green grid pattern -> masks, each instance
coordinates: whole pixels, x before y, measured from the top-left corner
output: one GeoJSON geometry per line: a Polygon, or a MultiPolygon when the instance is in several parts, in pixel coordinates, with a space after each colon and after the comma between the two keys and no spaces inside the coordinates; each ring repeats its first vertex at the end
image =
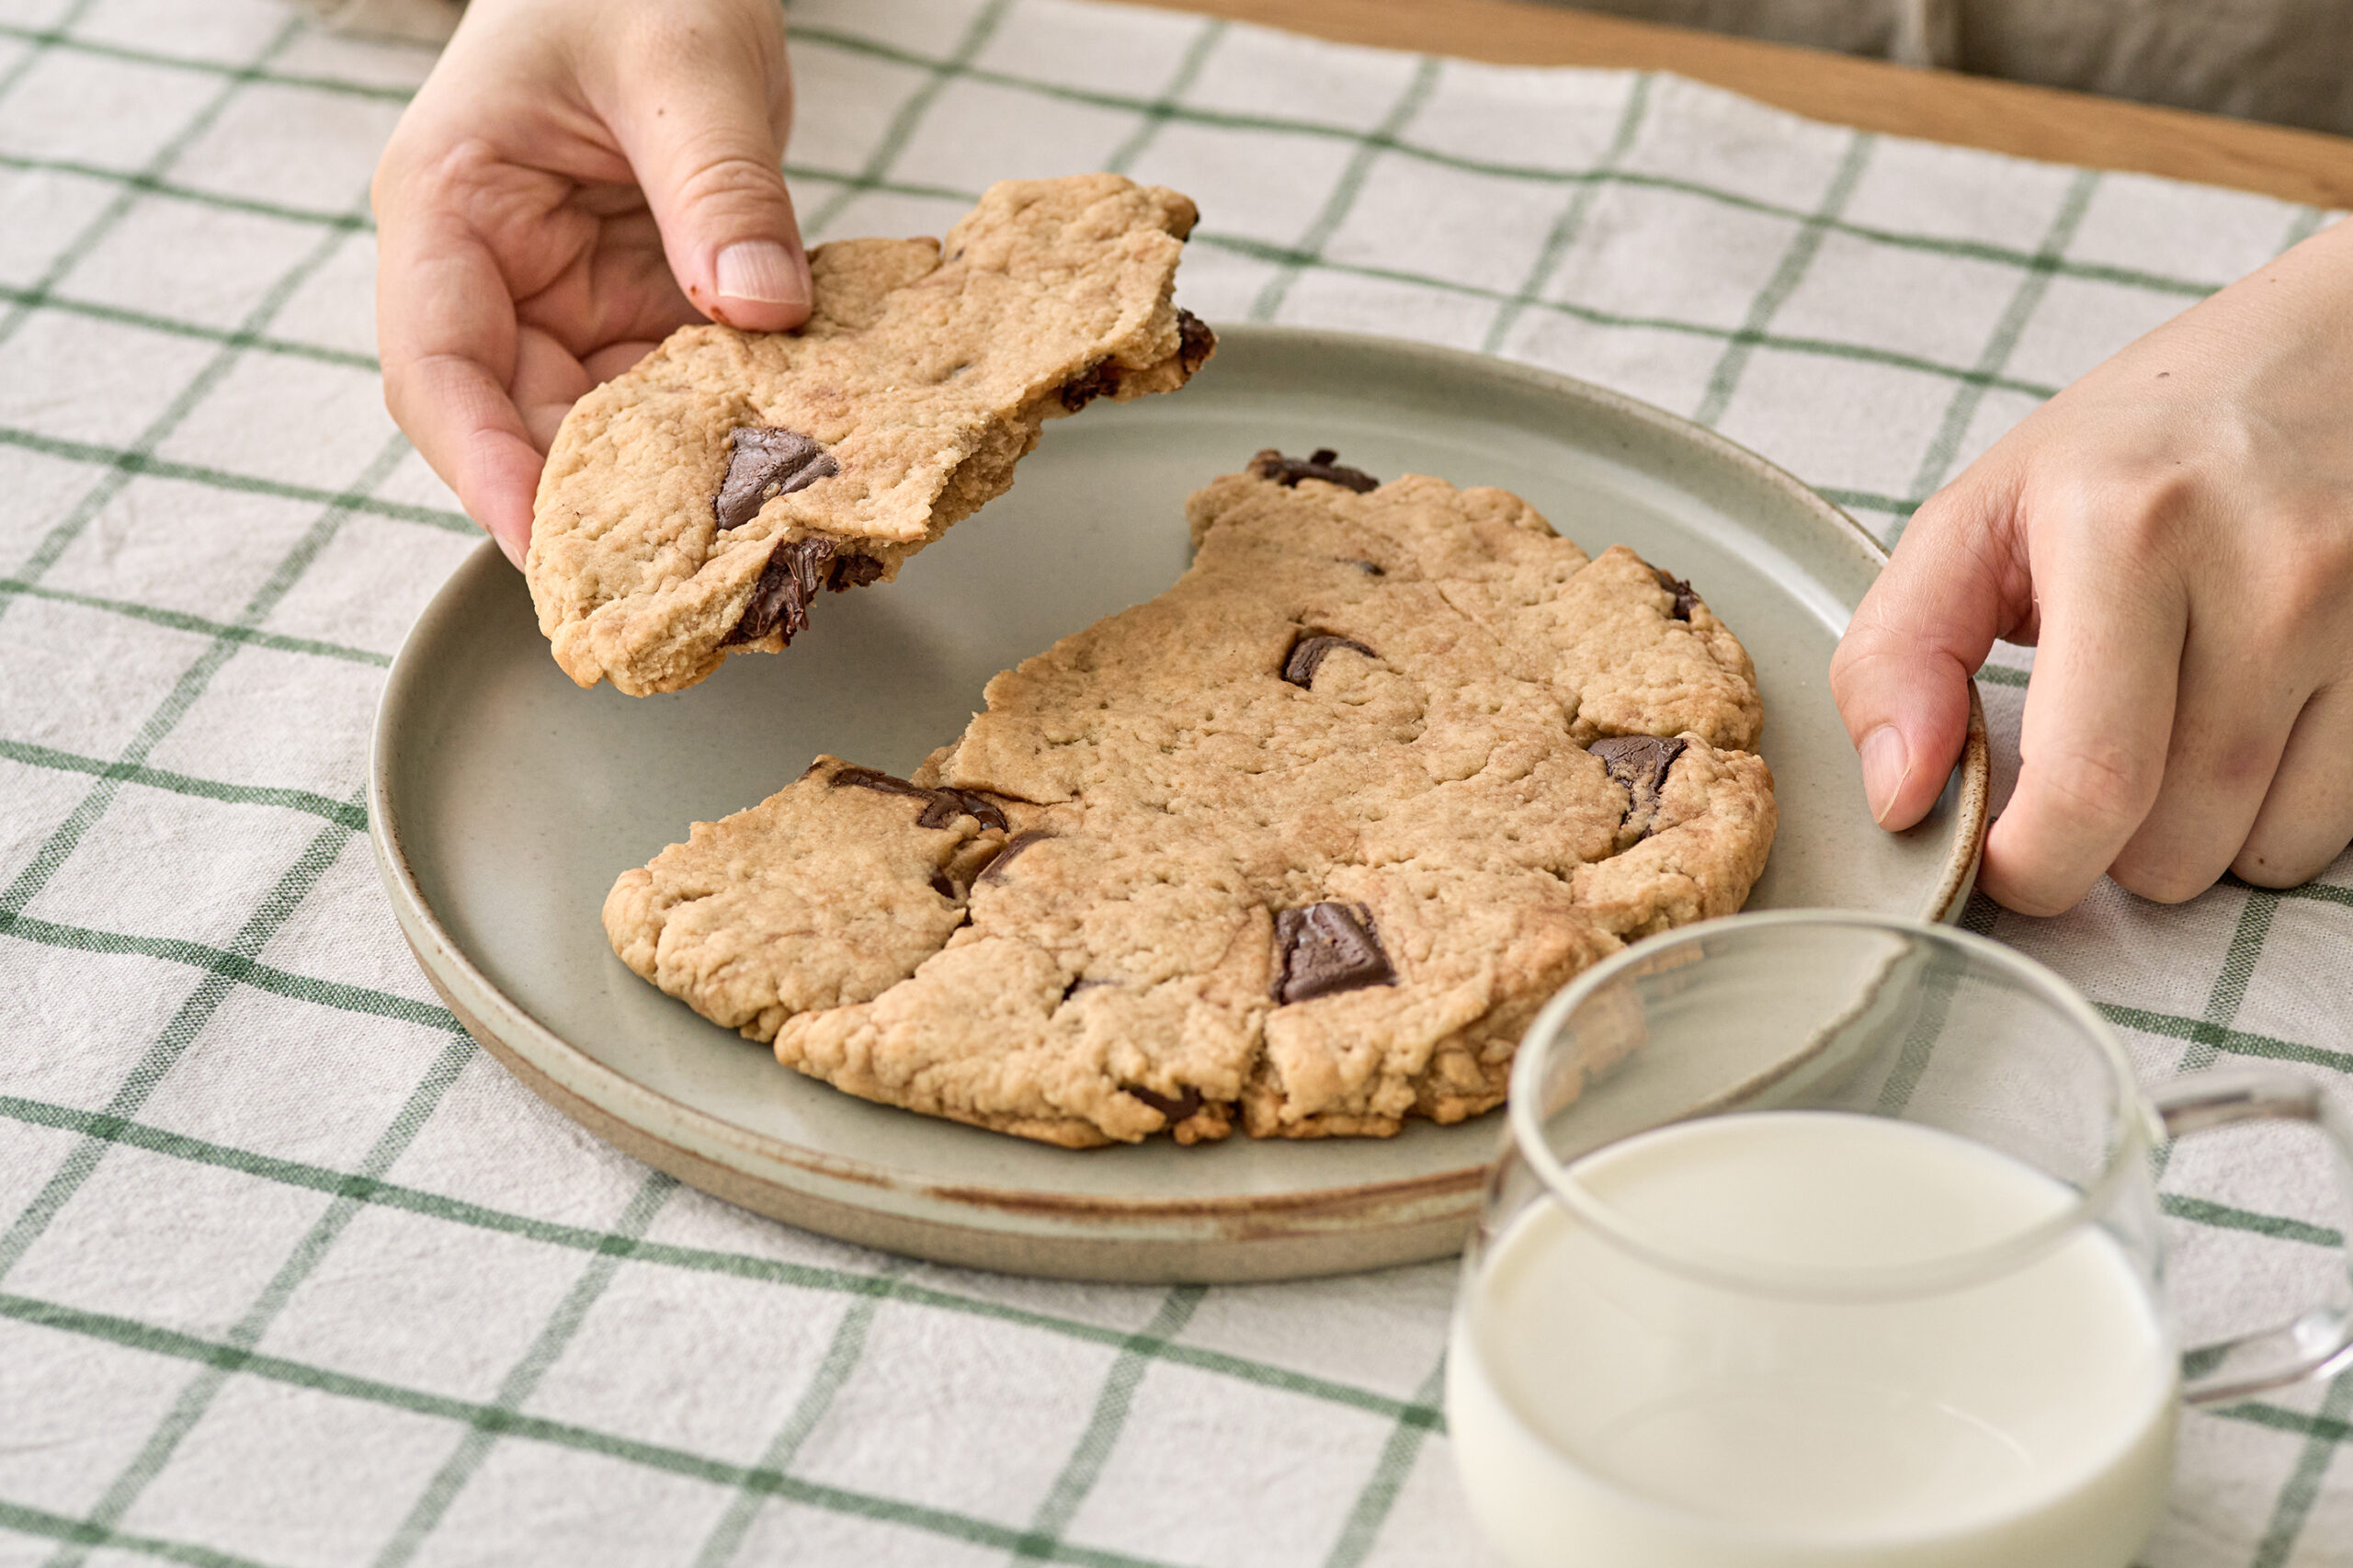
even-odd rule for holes
{"type": "Polygon", "coordinates": [[[1405,87],[1372,134],[1356,145],[1336,184],[1299,240],[1288,252],[1268,254],[1278,263],[1275,276],[1262,288],[1249,308],[1249,320],[1263,322],[1277,320],[1293,283],[1302,271],[1326,263],[1323,251],[1360,197],[1365,180],[1376,162],[1422,109],[1435,85],[1439,67],[1436,61],[1425,57],[1417,64],[1405,87]]]}
{"type": "MultiPolygon", "coordinates": [[[[2043,301],[2051,278],[2085,217],[2101,178],[2097,171],[2085,170],[2074,178],[2042,242],[2022,276],[1972,370],[1984,380],[1966,381],[1953,390],[1951,399],[1907,492],[1907,507],[1915,508],[1952,476],[1957,455],[1987,389],[2006,364],[2027,325],[2043,301]]],[[[1898,540],[1911,515],[1908,509],[1892,524],[1887,536],[1891,546],[1898,540]]]]}
{"type": "MultiPolygon", "coordinates": [[[[349,914],[369,925],[367,942],[397,947],[374,906],[324,910],[324,880],[366,823],[356,776],[336,790],[244,778],[234,758],[157,761],[246,650],[381,669],[381,652],[272,627],[278,609],[357,517],[411,526],[433,535],[472,531],[449,506],[379,494],[408,449],[396,438],[338,490],[159,453],[247,357],[370,370],[371,358],[278,324],[295,295],[370,223],[362,196],[335,210],[209,188],[188,149],[254,84],[397,104],[404,89],[286,68],[305,25],[289,19],[242,63],[194,59],[164,36],[136,48],[77,31],[108,0],[75,0],[52,24],[19,25],[0,6],[0,36],[29,46],[0,74],[0,128],[11,96],[51,56],[153,66],[217,84],[136,167],[11,150],[0,129],[0,178],[63,178],[100,187],[104,203],[28,283],[0,288],[0,348],[44,314],[207,347],[188,383],[119,441],[70,438],[0,419],[0,447],[51,461],[81,477],[52,513],[0,501],[16,561],[0,575],[0,638],[27,603],[87,611],[125,648],[167,631],[201,645],[119,748],[0,730],[0,762],[67,782],[74,801],[52,821],[0,801],[0,824],[29,846],[0,896],[0,952],[119,955],[180,999],[150,1037],[116,1040],[112,1089],[53,1096],[0,1075],[0,1128],[64,1141],[37,1169],[0,1164],[0,1320],[138,1359],[172,1395],[120,1463],[62,1508],[49,1496],[13,1495],[0,1454],[0,1540],[49,1543],[49,1562],[81,1563],[96,1550],[202,1565],[278,1560],[221,1535],[199,1513],[157,1521],[153,1502],[241,1379],[448,1424],[436,1464],[415,1475],[400,1524],[348,1553],[391,1566],[428,1556],[442,1523],[503,1443],[557,1460],[588,1454],[695,1483],[709,1504],[674,1535],[707,1568],[740,1560],[766,1509],[777,1506],[963,1545],[1015,1561],[1154,1564],[1193,1560],[1181,1541],[1142,1550],[1072,1537],[1122,1444],[1152,1444],[1135,1406],[1156,1369],[1178,1368],[1295,1402],[1309,1428],[1371,1437],[1370,1472],[1329,1474],[1330,1565],[1382,1562],[1383,1534],[1406,1481],[1443,1433],[1440,1365],[1408,1393],[1196,1340],[1200,1308],[1217,1293],[1186,1287],[1138,1303],[1132,1331],[1097,1321],[1080,1297],[1029,1291],[1014,1305],[984,1282],[879,1256],[820,1250],[806,1256],[658,1239],[665,1217],[712,1210],[663,1176],[641,1176],[607,1223],[566,1222],[509,1198],[495,1148],[458,1192],[401,1172],[453,1103],[518,1101],[522,1091],[476,1069],[474,1047],[439,1007],[345,976],[264,957],[308,917],[349,914]],[[866,1352],[882,1314],[917,1314],[983,1358],[1003,1335],[1111,1353],[1056,1473],[1020,1524],[813,1478],[841,1394],[892,1375],[866,1352]],[[560,1422],[526,1407],[623,1270],[696,1289],[696,1276],[843,1303],[814,1373],[748,1460],[632,1434],[625,1423],[560,1422]],[[369,1378],[269,1348],[275,1330],[360,1215],[375,1210],[415,1217],[457,1255],[502,1236],[572,1259],[571,1283],[487,1400],[433,1392],[427,1378],[369,1378]],[[77,1206],[111,1157],[165,1162],[320,1206],[216,1332],[147,1320],[17,1288],[28,1258],[75,1234],[77,1206]],[[177,1127],[157,1096],[235,996],[284,1011],[285,1047],[298,1051],[316,1017],[384,1019],[422,1030],[414,1077],[333,1159],[287,1157],[261,1119],[226,1138],[177,1127]],[[292,859],[226,938],[143,934],[50,916],[40,908],[86,844],[157,791],[190,803],[272,808],[301,824],[292,859]],[[50,580],[112,502],[143,475],[310,507],[313,519],[252,590],[199,613],[50,580]],[[80,261],[144,202],[179,202],[290,221],[316,231],[315,242],[226,328],[76,294],[80,261]]],[[[2046,396],[2054,387],[2012,372],[2019,346],[2066,324],[2046,317],[2054,279],[2188,303],[2217,282],[2172,256],[2071,256],[2106,187],[2090,173],[2072,184],[2034,247],[1859,222],[1851,210],[1881,142],[1851,134],[1809,205],[1778,201],[1702,158],[1675,156],[1699,128],[1690,89],[1645,76],[1596,113],[1597,150],[1583,167],[1554,168],[1511,146],[1472,157],[1428,128],[1432,103],[1476,85],[1476,72],[1428,59],[1417,63],[1369,132],[1281,111],[1233,113],[1193,101],[1253,30],[1202,19],[1161,81],[1130,92],[983,64],[1015,28],[1033,42],[1048,0],[976,0],[934,53],[909,48],[888,1],[794,16],[798,68],[805,78],[847,55],[912,66],[920,74],[867,153],[848,168],[787,164],[788,176],[827,193],[807,214],[813,236],[851,229],[867,194],[962,203],[978,194],[910,158],[918,132],[964,79],[1133,117],[1112,165],[1154,178],[1160,133],[1172,124],[1227,137],[1236,150],[1226,180],[1273,178],[1255,162],[1253,133],[1342,143],[1340,172],[1283,243],[1218,226],[1220,188],[1197,184],[1205,217],[1196,278],[1229,296],[1213,314],[1310,321],[1295,283],[1378,284],[1487,312],[1475,335],[1490,350],[1527,341],[1519,326],[1549,319],[1608,346],[1616,335],[1660,333],[1711,347],[1705,385],[1682,395],[1685,413],[1740,426],[1741,390],[1760,352],[1803,356],[1827,380],[1842,366],[1898,373],[1935,391],[1915,464],[1883,485],[1816,472],[1839,503],[1900,526],[1969,455],[1964,449],[1988,391],[2046,396]],[[1657,193],[1790,222],[1794,234],[1735,327],[1575,298],[1572,263],[1612,194],[1615,222],[1657,193]],[[1981,351],[1965,363],[1858,337],[1776,331],[1785,305],[1821,267],[1826,236],[1861,241],[1866,250],[1991,263],[2011,275],[1981,351]],[[1515,290],[1472,286],[1441,271],[1349,261],[1327,254],[1332,236],[1358,217],[1410,222],[1412,212],[1366,212],[1370,175],[1384,163],[1508,181],[1549,218],[1515,290]]],[[[2304,1008],[2308,1029],[2254,1028],[2242,1020],[2250,995],[2279,1000],[2298,976],[2267,976],[2283,911],[2340,921],[2353,937],[2353,868],[2286,894],[2234,887],[2207,896],[2241,902],[2205,1006],[2195,1016],[2091,988],[2114,1025],[2151,1042],[2178,1040],[2179,1065],[2249,1057],[2353,1075],[2353,1051],[2326,1007],[2304,1008]]],[[[2240,1556],[2168,1555],[2152,1566],[2243,1561],[2253,1568],[2347,1560],[2307,1528],[2353,1493],[2353,1376],[2339,1381],[2312,1412],[2256,1400],[2204,1419],[2280,1444],[2277,1491],[2240,1556]]],[[[2336,1231],[2285,1213],[2168,1187],[2165,1210],[2177,1222],[2245,1238],[2246,1244],[2331,1247],[2336,1231]]],[[[1994,665],[1984,673],[1998,733],[2011,734],[2027,672],[1994,665]]],[[[1251,1308],[1281,1344],[1283,1324],[1312,1309],[1279,1291],[1255,1292],[1251,1308]]],[[[2327,215],[2281,208],[2274,249],[2316,231],[2327,215]]],[[[2000,937],[2019,929],[1982,899],[1964,923],[2000,937]]],[[[2140,940],[2177,941],[2114,894],[2140,940]]],[[[371,147],[333,149],[363,190],[371,147]]],[[[626,1164],[591,1153],[571,1158],[584,1177],[626,1164]]],[[[1781,138],[1789,122],[1756,111],[1749,133],[1781,138]]],[[[1780,460],[1810,472],[1802,425],[1780,460]]],[[[2177,192],[2186,228],[2204,198],[2177,192]]]]}
{"type": "MultiPolygon", "coordinates": [[[[401,1568],[412,1559],[485,1460],[491,1447],[560,1356],[620,1268],[624,1254],[601,1247],[587,1262],[563,1299],[520,1358],[503,1378],[490,1408],[497,1419],[475,1421],[426,1486],[374,1562],[374,1568],[401,1568]]],[[[661,1172],[649,1172],[613,1231],[622,1244],[639,1240],[678,1185],[661,1172]]]]}
{"type": "Polygon", "coordinates": [[[1519,290],[1495,312],[1481,347],[1484,353],[1501,353],[1521,316],[1541,292],[1582,233],[1595,201],[1635,141],[1647,113],[1654,81],[1650,75],[1637,75],[1631,82],[1623,108],[1606,149],[1595,162],[1591,177],[1573,182],[1567,202],[1550,229],[1519,290]]]}
{"type": "Polygon", "coordinates": [[[1849,136],[1845,153],[1831,178],[1819,206],[1804,217],[1764,288],[1752,300],[1742,325],[1729,336],[1692,417],[1699,423],[1713,426],[1723,416],[1757,345],[1777,341],[1769,333],[1770,323],[1811,269],[1829,225],[1836,222],[1859,183],[1876,144],[1876,137],[1858,132],[1849,136]]]}
{"type": "MultiPolygon", "coordinates": [[[[823,1362],[784,1424],[762,1453],[759,1470],[788,1472],[801,1446],[824,1418],[863,1356],[867,1335],[882,1302],[892,1298],[891,1283],[912,1265],[912,1259],[886,1259],[873,1275],[863,1278],[880,1288],[862,1294],[845,1312],[827,1346],[823,1362]]],[[[692,1568],[724,1568],[738,1551],[764,1500],[762,1493],[748,1487],[740,1489],[699,1550],[692,1568]]]]}

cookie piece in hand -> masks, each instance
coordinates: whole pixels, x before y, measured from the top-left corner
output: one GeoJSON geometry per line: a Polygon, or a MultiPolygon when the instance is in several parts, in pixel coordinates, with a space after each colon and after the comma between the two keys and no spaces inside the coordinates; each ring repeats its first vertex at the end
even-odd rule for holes
{"type": "Polygon", "coordinates": [[[1518,1039],[1543,1001],[1580,970],[1641,936],[1739,908],[1763,866],[1777,821],[1749,657],[1705,603],[1620,546],[1591,559],[1515,495],[1411,476],[1360,490],[1365,475],[1324,452],[1218,479],[1190,501],[1197,558],[1175,585],[997,676],[963,736],[904,781],[823,759],[813,776],[623,877],[605,912],[616,949],[638,972],[827,1084],[881,1101],[1072,1147],[1152,1137],[1386,1135],[1413,1116],[1454,1122],[1501,1102],[1518,1039]]]}
{"type": "Polygon", "coordinates": [[[605,678],[631,695],[679,689],[708,676],[733,651],[779,652],[807,623],[814,597],[890,578],[904,560],[1011,484],[1015,463],[1037,443],[1042,420],[1074,413],[1099,396],[1122,400],[1180,387],[1214,350],[1213,334],[1171,302],[1174,273],[1196,209],[1179,193],[1097,175],[997,185],[941,240],[848,240],[812,253],[812,321],[795,334],[747,334],[714,324],[682,328],[635,367],[582,397],[559,430],[538,492],[527,574],[541,628],[564,672],[585,687],[605,678]]]}

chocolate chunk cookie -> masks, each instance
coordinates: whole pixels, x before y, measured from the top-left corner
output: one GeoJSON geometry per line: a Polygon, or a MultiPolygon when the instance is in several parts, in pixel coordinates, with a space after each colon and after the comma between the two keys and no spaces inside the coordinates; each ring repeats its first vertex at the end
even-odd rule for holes
{"type": "Polygon", "coordinates": [[[798,333],[751,335],[715,325],[682,328],[636,366],[581,399],[559,430],[538,494],[527,574],[542,630],[563,670],[585,687],[605,678],[631,695],[678,689],[706,677],[733,651],[778,652],[808,625],[813,597],[891,577],[904,559],[1011,485],[1015,463],[1037,443],[1041,424],[1103,396],[1122,400],[1181,386],[1215,348],[1211,329],[1170,302],[1175,270],[1196,209],[1178,193],[1099,175],[995,185],[943,240],[853,240],[813,252],[813,316],[798,333]]]}
{"type": "Polygon", "coordinates": [[[1763,867],[1776,821],[1751,662],[1699,597],[1620,546],[1590,559],[1513,494],[1409,476],[1363,491],[1330,453],[1260,463],[1192,497],[1195,562],[1166,593],[1078,632],[990,682],[984,712],[907,780],[823,758],[800,782],[621,877],[604,910],[614,948],[640,973],[804,1072],[866,1097],[1073,1147],[1144,1137],[1387,1135],[1414,1115],[1453,1122],[1501,1101],[1516,1041],[1542,1001],[1577,971],[1643,934],[1738,909],[1763,867]]]}

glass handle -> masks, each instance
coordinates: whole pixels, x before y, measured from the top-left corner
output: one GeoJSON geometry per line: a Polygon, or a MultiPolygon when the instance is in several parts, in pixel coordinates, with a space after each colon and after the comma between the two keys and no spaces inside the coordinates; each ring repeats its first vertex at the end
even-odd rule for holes
{"type": "MultiPolygon", "coordinates": [[[[2314,1083],[2296,1074],[2268,1068],[2227,1068],[2190,1074],[2155,1090],[2150,1099],[2169,1138],[2257,1120],[2287,1120],[2309,1123],[2324,1133],[2332,1151],[2342,1217],[2339,1245],[2353,1248],[2353,1120],[2328,1100],[2314,1083]]],[[[2193,1404],[2225,1402],[2335,1371],[2353,1362],[2353,1252],[2347,1252],[2330,1297],[2285,1324],[2192,1349],[2183,1355],[2183,1398],[2193,1404]]]]}

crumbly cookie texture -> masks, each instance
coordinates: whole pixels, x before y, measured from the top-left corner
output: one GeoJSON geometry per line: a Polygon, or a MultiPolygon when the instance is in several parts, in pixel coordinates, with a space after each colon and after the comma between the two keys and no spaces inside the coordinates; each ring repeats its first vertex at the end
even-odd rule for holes
{"type": "Polygon", "coordinates": [[[632,695],[679,689],[710,676],[731,652],[779,652],[806,623],[812,597],[892,577],[906,558],[1011,485],[1016,462],[1037,444],[1041,424],[1102,396],[1122,400],[1180,387],[1214,350],[1213,334],[1171,302],[1175,269],[1197,210],[1185,196],[1107,174],[995,185],[944,239],[837,241],[813,252],[813,316],[798,333],[753,335],[714,325],[681,328],[638,365],[583,397],[560,427],[538,491],[527,574],[541,627],[562,668],[583,687],[606,679],[632,695]]]}
{"type": "Polygon", "coordinates": [[[1643,935],[1738,909],[1763,867],[1777,821],[1751,661],[1698,595],[1620,546],[1590,559],[1517,496],[1412,475],[1381,486],[1322,451],[1304,460],[1270,453],[1191,498],[1195,564],[1160,597],[1096,623],[990,682],[986,711],[906,781],[824,757],[797,783],[622,876],[604,909],[613,947],[636,971],[804,1072],[861,1096],[1075,1148],[1139,1138],[1392,1134],[1412,1115],[1450,1123],[1501,1102],[1517,1039],[1544,1000],[1575,972],[1643,935]]]}

